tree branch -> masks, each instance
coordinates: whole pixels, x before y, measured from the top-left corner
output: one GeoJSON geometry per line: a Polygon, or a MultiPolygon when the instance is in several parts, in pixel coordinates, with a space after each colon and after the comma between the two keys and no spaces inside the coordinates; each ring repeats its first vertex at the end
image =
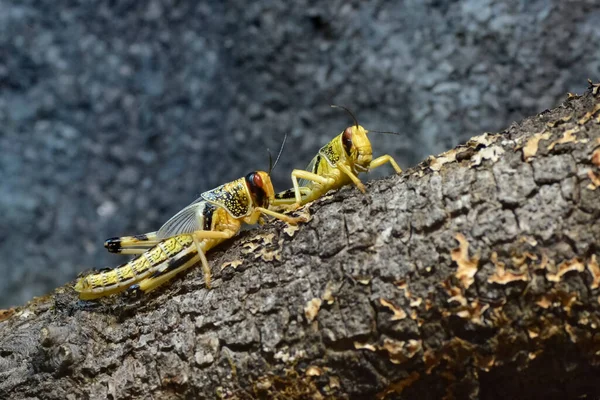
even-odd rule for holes
{"type": "Polygon", "coordinates": [[[593,85],[589,92],[495,134],[485,134],[397,176],[369,183],[367,196],[349,186],[307,207],[312,220],[296,229],[277,222],[243,233],[209,255],[215,287],[205,290],[199,267],[153,293],[137,299],[121,295],[100,300],[94,307],[80,303],[69,284],[16,310],[5,310],[0,323],[0,398],[258,398],[525,398],[571,398],[600,396],[596,380],[599,360],[600,238],[600,108],[593,85]]]}

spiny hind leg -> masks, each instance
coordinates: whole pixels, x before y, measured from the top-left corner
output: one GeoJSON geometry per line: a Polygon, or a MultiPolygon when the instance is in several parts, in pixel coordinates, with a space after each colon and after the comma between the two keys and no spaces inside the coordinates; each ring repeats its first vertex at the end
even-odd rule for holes
{"type": "MultiPolygon", "coordinates": [[[[320,184],[327,187],[333,185],[336,181],[332,178],[327,178],[317,174],[308,171],[302,170],[294,169],[291,175],[295,194],[296,204],[298,207],[303,204],[302,192],[298,183],[298,179],[303,179],[320,184]]],[[[304,199],[309,198],[312,191],[308,190],[304,199]]]]}
{"type": "Polygon", "coordinates": [[[200,244],[200,239],[194,234],[194,243],[196,247],[198,255],[200,259],[204,275],[205,284],[207,288],[211,288],[211,281],[212,275],[211,270],[203,250],[200,244]]]}
{"type": "Polygon", "coordinates": [[[142,280],[135,285],[133,285],[130,289],[140,290],[145,293],[150,292],[171,279],[176,275],[190,268],[198,262],[197,254],[194,251],[194,256],[177,266],[170,265],[172,266],[161,271],[157,271],[149,277],[142,280]]]}
{"type": "Polygon", "coordinates": [[[201,245],[201,240],[206,239],[227,239],[233,237],[237,231],[233,230],[224,230],[222,231],[197,231],[192,234],[195,246],[202,265],[206,287],[209,288],[211,287],[211,271],[203,249],[201,245]]]}
{"type": "Polygon", "coordinates": [[[131,236],[118,237],[110,238],[105,241],[104,246],[109,252],[127,255],[135,255],[140,254],[157,245],[160,241],[157,237],[156,231],[144,234],[131,236]]]}
{"type": "Polygon", "coordinates": [[[402,170],[398,165],[394,159],[389,155],[383,155],[371,161],[369,168],[374,169],[386,163],[390,163],[396,172],[397,174],[401,174],[402,170]]]}

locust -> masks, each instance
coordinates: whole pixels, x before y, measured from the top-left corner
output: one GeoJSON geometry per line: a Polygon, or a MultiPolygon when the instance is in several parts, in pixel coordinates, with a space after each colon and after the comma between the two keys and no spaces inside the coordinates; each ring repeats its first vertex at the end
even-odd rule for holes
{"type": "Polygon", "coordinates": [[[130,289],[140,290],[145,293],[155,289],[181,272],[200,262],[202,266],[206,286],[210,288],[211,272],[205,253],[224,241],[236,235],[244,224],[251,225],[261,221],[263,214],[296,225],[302,218],[285,215],[269,209],[270,205],[276,196],[269,176],[274,164],[269,169],[269,173],[262,171],[254,171],[243,177],[201,194],[199,198],[170,218],[158,231],[140,235],[108,239],[104,245],[110,252],[124,254],[134,254],[138,256],[132,260],[113,269],[85,276],[79,279],[74,287],[82,300],[91,300],[130,289]]]}
{"type": "MultiPolygon", "coordinates": [[[[372,159],[372,147],[367,135],[370,132],[360,125],[352,113],[345,107],[332,105],[332,107],[340,108],[348,112],[354,121],[354,125],[347,128],[319,150],[317,154],[308,165],[305,170],[294,169],[291,174],[293,188],[276,194],[271,206],[278,207],[291,206],[292,209],[318,199],[330,190],[338,189],[347,184],[354,183],[361,192],[366,193],[366,188],[357,175],[375,168],[387,163],[391,164],[397,174],[402,173],[401,169],[393,158],[388,154],[372,159]]],[[[370,131],[373,132],[397,134],[394,132],[370,131]]]]}

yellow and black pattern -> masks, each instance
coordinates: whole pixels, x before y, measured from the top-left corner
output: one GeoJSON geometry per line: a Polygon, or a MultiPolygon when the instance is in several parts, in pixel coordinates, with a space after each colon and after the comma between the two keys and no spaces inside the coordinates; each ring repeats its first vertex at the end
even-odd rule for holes
{"type": "Polygon", "coordinates": [[[116,237],[110,238],[105,241],[104,246],[109,252],[114,253],[121,253],[124,248],[147,248],[151,247],[156,244],[158,241],[154,232],[147,234],[142,234],[131,236],[116,237]]]}
{"type": "Polygon", "coordinates": [[[247,216],[251,213],[251,203],[249,194],[244,177],[220,186],[212,190],[206,192],[201,195],[204,200],[221,207],[225,209],[235,218],[239,218],[247,216]]]}
{"type": "Polygon", "coordinates": [[[328,161],[330,165],[334,166],[340,159],[340,153],[339,149],[340,145],[336,146],[336,142],[340,142],[342,137],[338,136],[324,146],[319,150],[319,154],[320,154],[328,161]]]}
{"type": "Polygon", "coordinates": [[[86,276],[80,279],[74,287],[76,291],[80,292],[80,298],[86,300],[93,299],[122,291],[131,285],[164,268],[170,269],[184,261],[189,259],[191,249],[195,255],[197,250],[193,245],[194,241],[191,235],[179,235],[164,240],[154,247],[132,260],[118,267],[108,271],[86,276]]]}

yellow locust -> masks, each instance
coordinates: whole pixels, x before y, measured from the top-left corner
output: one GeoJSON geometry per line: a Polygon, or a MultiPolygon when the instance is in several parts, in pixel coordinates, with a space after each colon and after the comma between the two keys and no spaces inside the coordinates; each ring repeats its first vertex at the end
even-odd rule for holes
{"type": "MultiPolygon", "coordinates": [[[[361,172],[366,172],[389,162],[399,175],[402,171],[391,155],[383,155],[373,160],[371,144],[367,136],[369,132],[359,124],[350,111],[344,107],[338,106],[331,106],[341,108],[348,112],[353,118],[355,125],[349,127],[320,149],[318,153],[307,166],[306,170],[294,169],[291,175],[293,188],[277,194],[272,205],[276,207],[293,204],[292,209],[319,198],[330,190],[339,188],[352,182],[365,194],[365,186],[357,176],[361,172]]],[[[392,132],[379,132],[383,133],[394,133],[392,132]]]]}
{"type": "Polygon", "coordinates": [[[244,177],[220,186],[204,193],[198,199],[171,218],[156,232],[141,235],[110,239],[106,241],[105,246],[109,251],[124,254],[139,254],[136,258],[114,269],[89,275],[79,279],[74,288],[79,293],[82,300],[89,300],[120,292],[130,287],[146,292],[150,291],[169,280],[177,274],[191,267],[200,261],[203,269],[206,286],[210,287],[211,273],[205,253],[215,246],[238,233],[243,224],[256,224],[263,213],[292,224],[301,220],[267,209],[274,200],[274,192],[269,173],[262,171],[255,171],[244,177]]]}

